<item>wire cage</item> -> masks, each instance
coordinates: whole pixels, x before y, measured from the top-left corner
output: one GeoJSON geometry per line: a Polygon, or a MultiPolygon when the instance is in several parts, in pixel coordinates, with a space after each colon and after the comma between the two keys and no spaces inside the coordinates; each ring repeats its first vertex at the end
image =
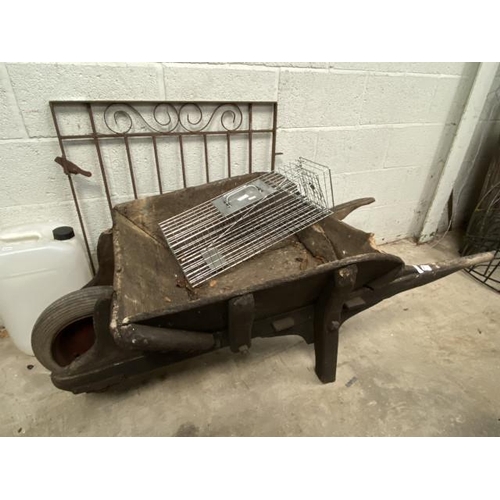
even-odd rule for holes
{"type": "Polygon", "coordinates": [[[494,258],[489,262],[473,266],[467,270],[473,277],[494,290],[500,293],[500,143],[496,147],[496,152],[488,169],[481,193],[479,201],[469,222],[462,250],[462,255],[470,255],[476,253],[491,251],[495,252],[494,258]]]}
{"type": "Polygon", "coordinates": [[[159,224],[167,242],[192,287],[197,286],[292,235],[330,215],[333,204],[333,192],[330,168],[300,157],[295,161],[280,167],[274,172],[263,173],[252,180],[213,199],[196,206],[164,221],[159,224]]]}

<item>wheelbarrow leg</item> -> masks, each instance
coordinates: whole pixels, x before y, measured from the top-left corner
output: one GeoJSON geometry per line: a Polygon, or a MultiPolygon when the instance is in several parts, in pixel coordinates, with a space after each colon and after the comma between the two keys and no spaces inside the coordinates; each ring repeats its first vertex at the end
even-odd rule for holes
{"type": "Polygon", "coordinates": [[[228,327],[229,343],[231,351],[235,353],[251,348],[251,341],[252,327],[254,319],[254,310],[255,306],[253,294],[249,293],[229,300],[228,317],[228,327]]]}
{"type": "Polygon", "coordinates": [[[336,377],[337,357],[338,353],[339,331],[342,320],[342,312],[343,306],[355,284],[357,271],[357,267],[354,264],[335,271],[333,282],[328,283],[319,298],[315,309],[314,330],[315,361],[316,363],[315,370],[318,377],[323,383],[334,382],[336,377]]]}

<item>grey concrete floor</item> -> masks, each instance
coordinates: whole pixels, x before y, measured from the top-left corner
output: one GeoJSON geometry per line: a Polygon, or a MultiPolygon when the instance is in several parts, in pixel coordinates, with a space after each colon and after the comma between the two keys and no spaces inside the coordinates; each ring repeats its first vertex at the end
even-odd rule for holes
{"type": "MultiPolygon", "coordinates": [[[[286,436],[500,436],[500,295],[481,285],[462,271],[437,282],[396,296],[355,317],[343,325],[336,384],[322,385],[315,376],[313,346],[307,346],[298,336],[254,341],[250,353],[238,355],[222,350],[172,367],[167,374],[130,389],[96,394],[73,395],[52,387],[48,373],[36,360],[17,351],[8,337],[0,339],[0,436],[136,436],[286,436]]],[[[452,235],[433,248],[402,241],[384,246],[383,250],[403,257],[407,263],[417,264],[440,260],[457,255],[455,241],[452,235]]]]}

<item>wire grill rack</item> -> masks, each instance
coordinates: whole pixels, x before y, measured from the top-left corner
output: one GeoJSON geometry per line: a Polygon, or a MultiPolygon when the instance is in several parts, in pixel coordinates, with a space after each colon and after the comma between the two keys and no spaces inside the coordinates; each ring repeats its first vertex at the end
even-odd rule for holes
{"type": "Polygon", "coordinates": [[[220,196],[192,208],[159,224],[169,246],[180,265],[188,282],[194,287],[205,282],[286,238],[330,215],[333,204],[333,192],[330,168],[303,158],[299,159],[272,172],[262,174],[252,181],[227,192],[220,196]]]}

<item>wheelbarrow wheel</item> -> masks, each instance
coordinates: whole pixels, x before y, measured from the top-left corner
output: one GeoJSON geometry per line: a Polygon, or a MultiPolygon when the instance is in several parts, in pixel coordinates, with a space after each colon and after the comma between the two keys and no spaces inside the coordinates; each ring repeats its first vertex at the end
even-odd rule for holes
{"type": "Polygon", "coordinates": [[[32,331],[32,346],[35,356],[42,365],[53,372],[58,371],[69,365],[77,358],[89,350],[95,342],[95,335],[93,323],[93,314],[96,303],[101,299],[110,298],[113,292],[113,287],[107,286],[96,286],[81,289],[66,295],[54,302],[43,311],[37,320],[32,331]]]}

